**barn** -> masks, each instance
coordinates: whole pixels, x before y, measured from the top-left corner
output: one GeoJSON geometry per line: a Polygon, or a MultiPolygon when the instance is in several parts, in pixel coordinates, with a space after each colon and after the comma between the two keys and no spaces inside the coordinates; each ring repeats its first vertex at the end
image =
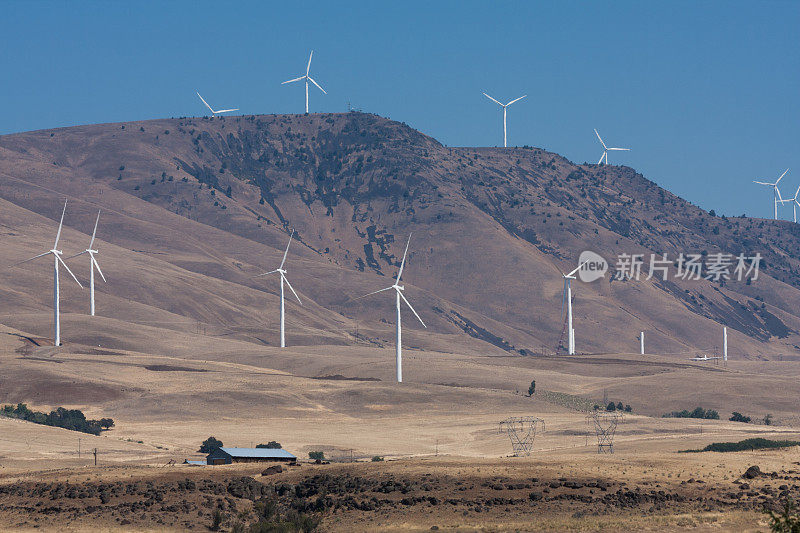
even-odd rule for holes
{"type": "Polygon", "coordinates": [[[296,463],[297,457],[282,449],[256,448],[242,448],[223,447],[213,450],[207,457],[207,465],[219,465],[235,463],[268,462],[275,462],[296,463]]]}

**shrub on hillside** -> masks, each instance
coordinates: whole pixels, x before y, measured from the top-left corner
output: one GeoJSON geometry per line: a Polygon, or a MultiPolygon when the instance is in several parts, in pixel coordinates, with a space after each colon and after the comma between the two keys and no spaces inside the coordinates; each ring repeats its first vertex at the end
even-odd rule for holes
{"type": "Polygon", "coordinates": [[[268,443],[264,444],[260,444],[256,445],[256,448],[275,449],[280,449],[282,448],[281,444],[275,441],[269,441],[268,443]]]}

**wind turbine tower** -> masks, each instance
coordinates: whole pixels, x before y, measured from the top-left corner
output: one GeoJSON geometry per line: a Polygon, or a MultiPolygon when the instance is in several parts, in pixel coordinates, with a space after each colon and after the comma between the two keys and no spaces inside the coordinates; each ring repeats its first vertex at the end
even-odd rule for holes
{"type": "Polygon", "coordinates": [[[67,202],[66,200],[63,208],[58,230],[54,244],[52,249],[31,258],[25,260],[16,264],[18,265],[52,254],[54,262],[54,279],[53,292],[54,314],[54,342],[55,346],[61,346],[60,323],[60,298],[59,275],[59,263],[63,266],[81,288],[83,287],[61,257],[63,251],[57,250],[63,223],[67,202]]]}
{"type": "Polygon", "coordinates": [[[759,181],[754,181],[754,183],[772,187],[773,188],[774,206],[774,219],[777,220],[778,218],[778,203],[783,203],[779,189],[778,184],[788,171],[790,169],[786,169],[782,175],[778,178],[776,182],[772,183],[759,181]]]}
{"type": "Polygon", "coordinates": [[[67,260],[85,254],[89,254],[90,278],[90,315],[95,317],[95,268],[97,271],[105,283],[106,280],[95,257],[98,252],[98,250],[93,249],[93,244],[95,240],[96,233],[99,221],[100,211],[99,209],[90,243],[87,249],[77,254],[67,258],[67,260]]]}
{"type": "Polygon", "coordinates": [[[564,281],[564,288],[562,306],[562,315],[563,313],[564,303],[566,303],[567,315],[568,355],[574,355],[575,351],[575,334],[573,326],[572,305],[572,301],[571,280],[576,279],[575,274],[589,261],[587,260],[568,274],[562,274],[564,281]]]}
{"type": "Polygon", "coordinates": [[[723,327],[723,363],[726,364],[728,359],[728,342],[727,327],[723,327]]]}
{"type": "Polygon", "coordinates": [[[325,94],[327,94],[325,90],[312,78],[310,76],[310,67],[313,55],[313,49],[310,54],[307,66],[306,75],[282,82],[282,84],[286,84],[295,82],[305,80],[305,113],[308,114],[309,112],[309,81],[315,85],[318,88],[325,94]]]}
{"type": "Polygon", "coordinates": [[[507,108],[514,103],[526,97],[527,95],[517,98],[505,104],[503,104],[499,101],[484,92],[484,96],[485,96],[499,105],[503,108],[503,120],[504,142],[504,147],[507,147],[507,108]]]}
{"type": "Polygon", "coordinates": [[[279,268],[272,271],[261,274],[255,277],[264,276],[275,273],[279,273],[281,282],[280,285],[280,344],[281,348],[285,348],[285,299],[284,284],[289,287],[289,288],[302,306],[302,303],[286,277],[286,271],[284,267],[287,257],[289,246],[290,246],[294,231],[292,232],[279,268]]]}
{"type": "Polygon", "coordinates": [[[401,300],[405,303],[423,326],[423,327],[428,328],[403,294],[404,287],[400,284],[411,236],[410,234],[407,243],[395,283],[392,286],[377,290],[355,299],[357,300],[374,294],[395,289],[396,325],[396,378],[398,383],[402,383],[402,345],[401,322],[401,300]]]}

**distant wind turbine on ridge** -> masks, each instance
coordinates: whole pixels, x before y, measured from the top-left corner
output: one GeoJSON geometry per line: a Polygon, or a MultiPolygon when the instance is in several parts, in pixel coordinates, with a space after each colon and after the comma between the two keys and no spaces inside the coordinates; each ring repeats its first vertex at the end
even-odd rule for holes
{"type": "Polygon", "coordinates": [[[608,151],[631,151],[627,148],[607,147],[596,129],[594,129],[595,132],[604,149],[603,153],[600,159],[597,164],[600,165],[605,159],[605,164],[608,165],[608,151]]]}
{"type": "Polygon", "coordinates": [[[305,113],[308,114],[309,112],[309,81],[315,85],[318,88],[325,94],[327,94],[325,90],[309,75],[310,71],[310,67],[313,55],[313,49],[310,54],[307,66],[306,74],[303,76],[282,82],[282,84],[286,84],[295,82],[305,80],[305,113]]]}
{"type": "Polygon", "coordinates": [[[800,202],[798,198],[800,194],[800,186],[799,186],[794,197],[790,199],[782,200],[782,203],[793,203],[793,221],[797,224],[797,207],[800,206],[800,202]]]}
{"type": "Polygon", "coordinates": [[[287,285],[302,307],[302,302],[286,277],[286,271],[284,267],[287,257],[289,247],[291,243],[294,231],[292,232],[279,268],[272,271],[261,274],[255,277],[265,276],[279,272],[281,281],[280,286],[281,291],[280,294],[280,344],[281,348],[285,348],[285,303],[284,284],[287,285]]]}
{"type": "Polygon", "coordinates": [[[504,147],[507,147],[507,108],[512,104],[528,96],[526,95],[522,96],[504,104],[487,94],[488,93],[483,92],[484,96],[485,96],[499,105],[503,108],[503,121],[504,143],[504,147]]]}
{"type": "Polygon", "coordinates": [[[239,110],[239,108],[228,109],[218,110],[214,110],[199,93],[200,92],[195,92],[208,109],[212,112],[212,116],[216,116],[217,114],[226,113],[234,111],[239,110]]]}
{"type": "Polygon", "coordinates": [[[777,180],[777,181],[773,183],[758,181],[754,181],[754,183],[773,187],[774,205],[774,219],[777,220],[778,218],[778,203],[783,203],[778,186],[778,184],[784,176],[788,173],[789,169],[786,169],[777,180]]]}
{"type": "Polygon", "coordinates": [[[401,330],[401,300],[405,303],[424,327],[428,328],[406,298],[402,293],[404,286],[400,285],[401,278],[410,242],[411,234],[409,236],[402,261],[395,282],[392,286],[375,291],[354,299],[355,300],[361,299],[374,294],[394,289],[396,293],[396,378],[398,383],[402,383],[402,353],[401,330]]]}
{"type": "Polygon", "coordinates": [[[59,305],[60,301],[59,294],[59,263],[63,266],[81,288],[83,287],[61,257],[62,251],[58,250],[58,246],[67,204],[66,200],[63,208],[58,230],[53,248],[41,254],[17,263],[15,266],[52,254],[54,258],[54,280],[53,291],[54,313],[54,342],[55,346],[61,346],[60,323],[60,310],[59,305]]]}
{"type": "Polygon", "coordinates": [[[95,257],[98,252],[99,251],[92,248],[95,240],[100,214],[100,210],[98,210],[96,221],[90,242],[88,247],[83,251],[67,258],[67,260],[85,254],[89,254],[90,278],[90,315],[95,317],[95,278],[94,271],[97,270],[104,282],[106,282],[106,280],[95,257]]]}

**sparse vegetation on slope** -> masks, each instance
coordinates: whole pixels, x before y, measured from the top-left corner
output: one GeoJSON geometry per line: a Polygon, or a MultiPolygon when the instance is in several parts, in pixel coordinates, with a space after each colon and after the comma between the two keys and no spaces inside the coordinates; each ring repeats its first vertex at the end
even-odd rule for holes
{"type": "Polygon", "coordinates": [[[717,452],[732,452],[753,450],[766,449],[773,449],[790,447],[800,445],[799,441],[779,440],[773,440],[761,438],[751,438],[736,442],[727,442],[713,443],[700,450],[684,450],[684,452],[706,452],[710,451],[717,452]]]}

